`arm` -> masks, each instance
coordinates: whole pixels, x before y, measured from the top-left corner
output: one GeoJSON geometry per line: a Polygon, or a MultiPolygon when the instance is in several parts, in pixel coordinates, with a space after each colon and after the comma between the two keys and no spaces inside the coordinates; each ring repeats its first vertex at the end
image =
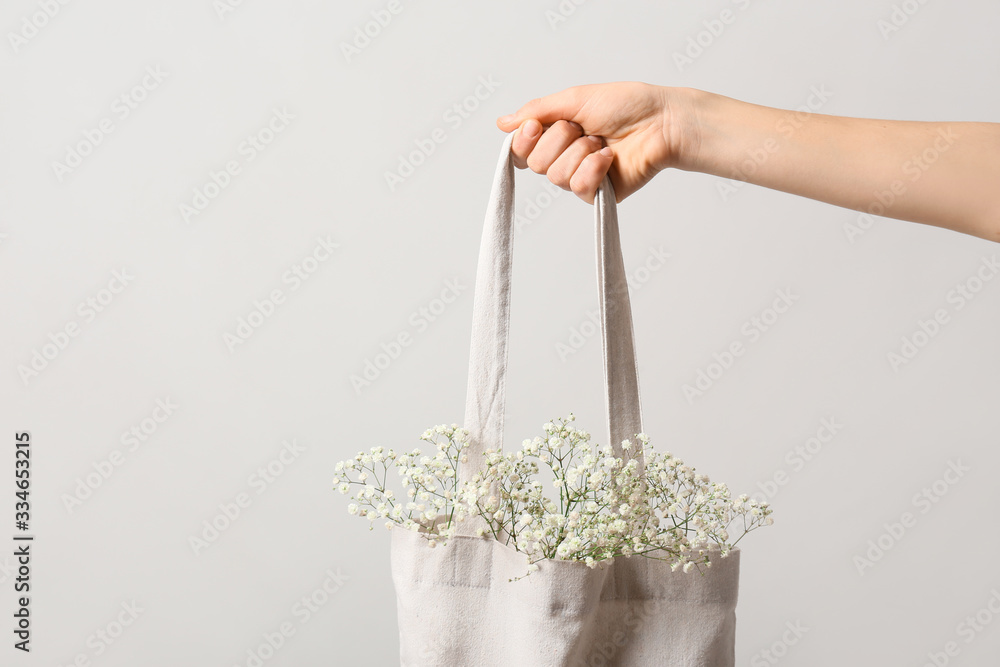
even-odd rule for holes
{"type": "Polygon", "coordinates": [[[758,185],[873,214],[938,226],[1000,242],[1000,123],[888,121],[791,112],[742,102],[718,95],[693,91],[695,98],[692,134],[699,139],[678,167],[748,181],[758,185]]]}
{"type": "Polygon", "coordinates": [[[590,202],[604,173],[610,173],[620,202],[662,170],[671,167],[736,179],[857,210],[941,227],[1000,242],[1000,123],[890,121],[841,117],[769,108],[702,91],[634,83],[617,83],[576,87],[530,102],[515,114],[498,120],[499,129],[519,131],[513,146],[516,160],[590,202]],[[600,135],[601,142],[587,135],[600,135]]]}

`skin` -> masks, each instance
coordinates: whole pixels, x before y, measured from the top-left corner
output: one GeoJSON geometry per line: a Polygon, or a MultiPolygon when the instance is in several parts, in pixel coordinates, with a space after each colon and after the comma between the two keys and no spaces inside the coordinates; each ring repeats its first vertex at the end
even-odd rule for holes
{"type": "Polygon", "coordinates": [[[609,174],[619,203],[665,169],[674,168],[740,180],[859,211],[945,228],[1000,243],[1000,123],[897,121],[843,117],[770,108],[695,89],[664,87],[636,81],[578,86],[528,102],[515,113],[497,119],[498,128],[515,134],[512,147],[515,165],[547,176],[554,183],[592,204],[603,175],[609,174]]]}

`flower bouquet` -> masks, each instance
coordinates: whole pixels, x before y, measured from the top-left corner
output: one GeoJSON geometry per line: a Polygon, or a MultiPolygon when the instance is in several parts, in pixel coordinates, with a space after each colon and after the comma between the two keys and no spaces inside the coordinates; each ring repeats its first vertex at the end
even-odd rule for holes
{"type": "Polygon", "coordinates": [[[486,450],[481,462],[467,461],[468,431],[455,424],[435,426],[421,435],[432,451],[417,449],[404,453],[378,446],[337,464],[333,487],[352,498],[347,511],[388,528],[411,530],[426,538],[428,547],[445,546],[460,521],[477,520],[476,534],[498,540],[526,555],[527,573],[537,570],[539,561],[546,559],[581,561],[592,567],[619,556],[640,556],[667,561],[673,570],[688,572],[711,567],[714,558],[725,558],[748,532],[773,522],[769,503],[752,500],[745,495],[733,498],[725,483],[714,482],[670,453],[653,450],[645,433],[620,443],[623,456],[616,456],[610,444],[600,446],[591,441],[591,433],[574,427],[574,414],[543,425],[544,435],[524,440],[518,451],[486,450]],[[458,465],[472,463],[478,471],[469,481],[459,483],[458,465]],[[400,491],[391,489],[391,468],[396,470],[400,491]]]}

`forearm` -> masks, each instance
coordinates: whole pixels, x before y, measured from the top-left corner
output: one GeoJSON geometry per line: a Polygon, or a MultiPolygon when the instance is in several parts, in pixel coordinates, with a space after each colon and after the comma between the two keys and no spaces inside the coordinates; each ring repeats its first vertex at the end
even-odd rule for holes
{"type": "Polygon", "coordinates": [[[938,226],[1000,242],[1000,123],[892,121],[822,115],[764,107],[701,91],[685,91],[691,96],[683,136],[689,145],[682,145],[676,167],[740,180],[869,213],[938,226]]]}

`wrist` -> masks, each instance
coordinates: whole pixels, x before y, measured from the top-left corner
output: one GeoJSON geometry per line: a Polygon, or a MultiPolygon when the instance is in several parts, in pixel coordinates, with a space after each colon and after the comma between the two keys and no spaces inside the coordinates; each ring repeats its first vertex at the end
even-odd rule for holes
{"type": "Polygon", "coordinates": [[[663,132],[669,155],[665,161],[665,166],[690,171],[713,173],[718,168],[714,161],[713,137],[720,133],[713,130],[713,118],[724,117],[724,113],[720,114],[717,110],[721,103],[728,99],[718,95],[697,89],[664,87],[663,124],[663,132]]]}

